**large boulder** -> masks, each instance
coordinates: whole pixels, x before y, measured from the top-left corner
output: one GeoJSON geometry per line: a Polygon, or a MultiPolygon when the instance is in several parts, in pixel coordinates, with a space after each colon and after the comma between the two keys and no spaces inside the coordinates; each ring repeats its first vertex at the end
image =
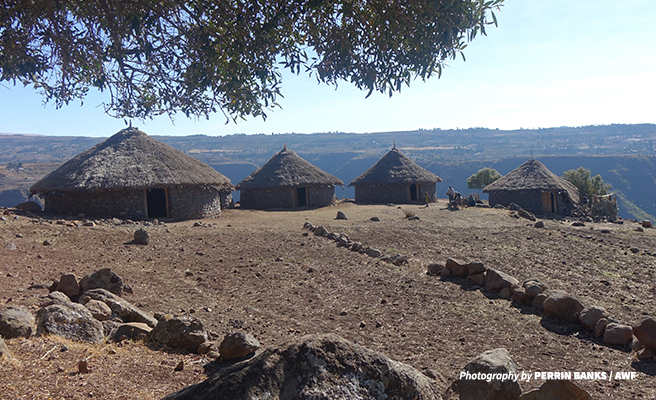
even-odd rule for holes
{"type": "Polygon", "coordinates": [[[450,390],[456,393],[460,396],[460,400],[477,400],[481,399],[492,400],[517,400],[522,393],[520,385],[517,379],[512,378],[513,374],[516,377],[518,373],[518,368],[511,359],[508,351],[504,348],[498,348],[485,352],[473,359],[465,366],[458,379],[451,385],[450,390]],[[489,374],[495,374],[497,378],[488,380],[489,374]]]}
{"type": "Polygon", "coordinates": [[[49,305],[41,309],[37,314],[37,335],[53,334],[68,339],[83,342],[99,344],[104,342],[104,337],[103,326],[100,321],[96,320],[84,306],[75,303],[71,303],[67,305],[55,304],[49,305]]]}
{"type": "Polygon", "coordinates": [[[633,336],[633,330],[631,326],[624,325],[612,322],[606,326],[603,336],[603,343],[611,345],[618,345],[622,346],[631,343],[633,336]]]}
{"type": "Polygon", "coordinates": [[[253,336],[246,332],[238,331],[225,336],[219,347],[219,352],[222,360],[229,360],[237,358],[241,358],[252,354],[259,349],[260,344],[253,336]]]}
{"type": "Polygon", "coordinates": [[[146,337],[152,332],[153,328],[144,323],[136,322],[128,322],[130,323],[119,324],[116,328],[111,330],[111,340],[118,342],[124,338],[132,340],[137,339],[142,335],[146,337]]]}
{"type": "Polygon", "coordinates": [[[496,270],[492,269],[488,269],[486,275],[484,287],[484,291],[495,293],[506,287],[510,287],[514,285],[519,285],[519,281],[515,278],[503,272],[496,270]]]}
{"type": "Polygon", "coordinates": [[[74,274],[65,274],[61,276],[61,277],[57,285],[56,290],[65,294],[70,298],[79,295],[79,286],[77,278],[74,274]]]}
{"type": "Polygon", "coordinates": [[[643,320],[637,325],[633,327],[633,333],[640,342],[641,343],[648,348],[656,350],[656,322],[653,318],[649,317],[643,320]]]}
{"type": "Polygon", "coordinates": [[[397,399],[438,400],[440,396],[428,377],[409,366],[392,360],[381,354],[345,340],[334,334],[304,336],[275,348],[269,349],[246,362],[235,363],[218,371],[203,382],[167,396],[166,400],[192,400],[229,399],[233,400],[268,399],[288,400],[305,399],[350,399],[387,400],[397,399]]]}
{"type": "Polygon", "coordinates": [[[543,304],[543,310],[547,316],[563,320],[575,324],[579,323],[579,314],[584,307],[575,297],[561,290],[552,290],[543,304]]]}
{"type": "Polygon", "coordinates": [[[97,300],[106,304],[112,311],[112,317],[118,317],[125,322],[142,322],[147,324],[152,327],[157,326],[157,320],[147,313],[137,308],[127,301],[104,289],[92,289],[84,292],[80,298],[80,302],[84,304],[91,300],[97,300]]]}
{"type": "Polygon", "coordinates": [[[156,342],[167,345],[173,348],[183,349],[189,352],[196,353],[199,345],[208,341],[208,333],[204,325],[199,319],[188,316],[174,316],[169,314],[165,314],[159,318],[157,324],[151,333],[150,340],[156,342]]]}
{"type": "Polygon", "coordinates": [[[108,305],[101,301],[97,300],[91,300],[93,299],[87,301],[84,305],[91,313],[93,317],[100,321],[105,321],[110,319],[112,314],[112,310],[108,305]]]}
{"type": "Polygon", "coordinates": [[[80,292],[84,292],[93,289],[104,289],[119,296],[122,296],[124,289],[124,285],[122,279],[109,268],[104,268],[89,275],[86,275],[80,280],[79,285],[80,292]]]}
{"type": "Polygon", "coordinates": [[[602,307],[596,306],[591,306],[583,308],[579,315],[579,321],[587,330],[594,331],[596,325],[599,320],[603,318],[608,318],[609,316],[608,312],[602,307]]]}
{"type": "Polygon", "coordinates": [[[522,394],[519,400],[592,400],[592,398],[587,392],[568,380],[548,380],[540,386],[540,387],[522,394]]]}
{"type": "Polygon", "coordinates": [[[7,338],[23,337],[28,339],[36,332],[35,319],[30,311],[22,307],[8,307],[8,308],[0,312],[0,336],[7,338]]]}
{"type": "Polygon", "coordinates": [[[448,258],[445,265],[446,269],[451,270],[451,276],[458,277],[464,277],[468,276],[469,272],[468,271],[467,264],[463,262],[456,260],[452,258],[448,258]]]}

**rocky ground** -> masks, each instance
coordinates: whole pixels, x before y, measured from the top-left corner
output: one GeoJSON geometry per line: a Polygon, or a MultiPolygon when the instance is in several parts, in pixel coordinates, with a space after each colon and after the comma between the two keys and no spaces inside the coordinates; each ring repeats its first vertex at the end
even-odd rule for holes
{"type": "MultiPolygon", "coordinates": [[[[636,229],[641,225],[626,220],[623,224],[595,223],[573,226],[571,221],[544,219],[545,228],[535,228],[530,220],[513,217],[509,211],[480,208],[447,211],[444,201],[430,206],[361,206],[348,203],[316,210],[288,211],[227,210],[220,219],[179,222],[145,226],[151,237],[149,246],[131,244],[134,231],[142,226],[109,221],[88,226],[68,220],[59,225],[56,218],[5,215],[0,224],[0,309],[19,304],[35,312],[48,290],[28,287],[49,282],[67,272],[81,276],[109,266],[135,291],[123,297],[148,312],[193,313],[220,337],[235,330],[249,331],[266,348],[306,333],[334,333],[434,376],[444,391],[471,358],[496,347],[506,347],[520,371],[638,372],[636,379],[624,381],[576,380],[594,399],[656,397],[656,363],[638,361],[631,348],[605,345],[580,326],[560,322],[477,289],[465,279],[426,275],[426,265],[452,258],[479,262],[523,280],[534,276],[553,289],[561,289],[577,296],[584,305],[602,305],[618,321],[631,325],[656,312],[655,270],[656,228],[636,229]],[[320,225],[391,255],[399,253],[408,257],[409,263],[397,266],[348,250],[303,229],[304,222],[320,225]],[[339,209],[350,219],[334,219],[339,209]]],[[[6,340],[13,357],[0,367],[0,397],[48,399],[155,399],[205,379],[209,357],[156,348],[140,342],[85,345],[51,337],[6,340]],[[80,359],[88,359],[89,374],[77,374],[80,359]],[[173,371],[181,359],[186,363],[183,371],[173,371]]],[[[521,385],[525,391],[545,381],[532,381],[521,385]]]]}

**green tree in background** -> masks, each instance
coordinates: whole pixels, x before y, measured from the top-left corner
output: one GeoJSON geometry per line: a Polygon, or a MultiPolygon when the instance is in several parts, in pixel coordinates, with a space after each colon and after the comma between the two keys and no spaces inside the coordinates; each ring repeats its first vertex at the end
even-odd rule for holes
{"type": "Polygon", "coordinates": [[[604,182],[602,178],[599,174],[591,178],[591,171],[580,166],[578,169],[565,171],[563,175],[564,178],[578,188],[581,197],[586,196],[589,200],[595,195],[606,195],[612,186],[604,182]]]}
{"type": "Polygon", "coordinates": [[[36,1],[4,0],[0,6],[0,81],[30,85],[58,107],[77,99],[83,100],[91,88],[109,93],[104,111],[115,117],[142,118],[181,112],[187,116],[206,117],[218,112],[233,120],[247,116],[266,116],[265,111],[276,107],[281,85],[281,70],[287,69],[296,74],[303,72],[330,86],[345,81],[370,94],[375,91],[391,94],[417,78],[425,79],[441,73],[445,60],[455,58],[478,33],[485,34],[486,25],[497,23],[493,11],[505,0],[427,0],[405,1],[371,0],[186,0],[40,0],[36,1]]]}
{"type": "Polygon", "coordinates": [[[480,169],[477,173],[470,176],[467,180],[467,184],[469,189],[481,189],[493,182],[502,177],[502,176],[497,170],[485,167],[487,168],[480,169]]]}

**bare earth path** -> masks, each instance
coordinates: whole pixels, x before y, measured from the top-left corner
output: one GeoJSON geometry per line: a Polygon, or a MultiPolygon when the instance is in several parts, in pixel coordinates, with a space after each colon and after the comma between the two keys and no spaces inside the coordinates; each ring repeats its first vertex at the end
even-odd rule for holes
{"type": "MultiPolygon", "coordinates": [[[[638,362],[630,349],[606,346],[578,326],[563,324],[479,291],[463,280],[426,276],[426,265],[450,257],[479,262],[522,279],[536,277],[553,289],[562,289],[578,296],[584,305],[604,305],[613,317],[628,325],[656,312],[656,295],[654,281],[656,258],[646,253],[656,252],[656,228],[637,233],[638,224],[593,224],[575,228],[568,222],[545,219],[545,229],[536,229],[530,221],[509,216],[509,211],[473,208],[450,212],[442,201],[427,208],[414,205],[394,206],[361,206],[348,203],[316,210],[286,211],[227,210],[220,219],[201,221],[206,225],[193,227],[194,220],[148,227],[152,243],[146,247],[129,244],[136,225],[101,224],[94,227],[68,227],[36,218],[5,216],[8,221],[0,221],[0,308],[18,304],[36,310],[47,289],[27,289],[32,283],[46,283],[66,272],[80,276],[108,266],[135,289],[126,299],[150,312],[193,313],[220,336],[238,328],[249,331],[267,348],[295,335],[332,332],[422,370],[436,370],[443,378],[444,390],[469,360],[484,351],[505,346],[521,371],[638,372],[638,378],[628,381],[576,381],[596,398],[654,398],[656,391],[656,368],[653,362],[638,362]],[[390,254],[400,253],[411,258],[407,265],[394,266],[339,247],[330,240],[312,235],[301,227],[308,221],[390,254]],[[337,210],[345,211],[349,220],[335,220],[337,210]],[[405,220],[405,211],[416,214],[420,220],[405,220]],[[14,242],[18,249],[6,250],[5,245],[14,242]]],[[[14,357],[0,368],[0,398],[71,399],[154,399],[205,379],[203,366],[211,360],[202,356],[159,351],[138,342],[89,346],[50,337],[7,340],[14,357]],[[77,360],[88,357],[91,374],[77,375],[77,360]],[[173,372],[173,368],[181,358],[188,364],[183,372],[173,372]]],[[[521,383],[525,391],[544,382],[521,383]]]]}

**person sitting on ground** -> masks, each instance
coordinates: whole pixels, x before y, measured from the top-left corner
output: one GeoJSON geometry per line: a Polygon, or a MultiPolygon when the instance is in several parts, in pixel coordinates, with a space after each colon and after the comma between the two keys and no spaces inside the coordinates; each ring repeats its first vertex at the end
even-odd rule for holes
{"type": "Polygon", "coordinates": [[[468,200],[468,206],[473,207],[471,206],[476,206],[477,203],[476,200],[473,195],[470,194],[468,200]]]}

